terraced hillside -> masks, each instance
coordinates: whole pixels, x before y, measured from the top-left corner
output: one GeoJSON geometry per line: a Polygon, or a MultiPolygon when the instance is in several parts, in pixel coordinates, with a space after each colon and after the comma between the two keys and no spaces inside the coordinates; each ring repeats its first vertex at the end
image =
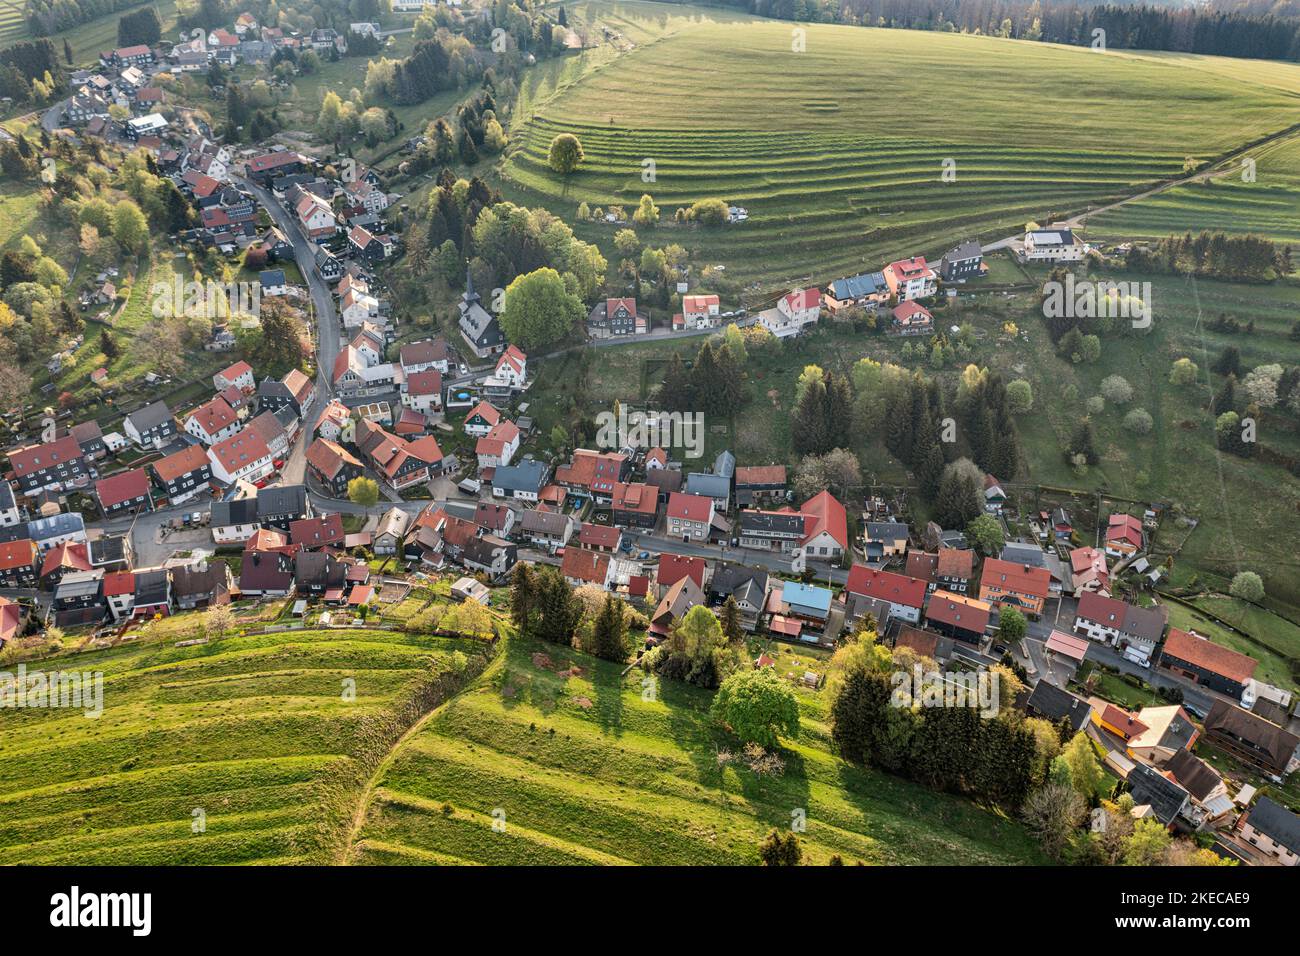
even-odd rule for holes
{"type": "MultiPolygon", "coordinates": [[[[591,69],[529,99],[512,124],[515,147],[503,168],[507,185],[524,201],[543,201],[569,219],[577,205],[631,204],[649,190],[670,219],[675,207],[712,195],[749,208],[750,222],[717,230],[660,228],[661,236],[704,251],[704,261],[725,263],[732,274],[775,286],[807,276],[826,278],[912,251],[939,254],[964,234],[993,240],[1023,227],[1025,221],[1131,194],[1141,184],[1178,175],[1188,157],[1210,159],[1294,123],[1300,66],[1273,64],[1257,77],[1249,63],[1090,50],[969,36],[832,26],[805,26],[805,52],[792,52],[792,24],[767,21],[717,23],[704,11],[697,20],[667,23],[661,34],[612,59],[592,56],[591,69]],[[582,140],[587,162],[567,180],[551,172],[545,162],[548,143],[558,132],[572,132],[582,140]],[[641,181],[645,159],[655,161],[655,182],[641,181]],[[955,163],[956,181],[943,181],[944,161],[955,163]]],[[[622,20],[653,19],[654,4],[613,4],[622,20]]],[[[606,4],[585,7],[599,25],[606,4]]]]}
{"type": "Polygon", "coordinates": [[[1206,182],[1189,183],[1098,215],[1089,221],[1090,235],[1113,235],[1127,238],[1158,237],[1209,228],[1230,233],[1253,233],[1282,243],[1300,246],[1300,134],[1247,153],[1255,161],[1253,182],[1245,178],[1241,161],[1230,163],[1230,168],[1206,182]]]}
{"type": "Polygon", "coordinates": [[[371,630],[314,630],[229,638],[212,644],[182,648],[157,644],[57,658],[43,667],[104,672],[103,715],[91,720],[78,710],[0,709],[0,864],[178,864],[327,862],[351,815],[360,784],[415,716],[453,689],[481,646],[471,642],[371,630]],[[345,681],[354,681],[355,700],[344,700],[345,681]],[[205,832],[193,832],[195,821],[204,818],[205,832]]]}
{"type": "Polygon", "coordinates": [[[659,681],[654,700],[644,700],[639,670],[623,678],[620,667],[553,646],[511,639],[503,663],[475,687],[455,699],[399,747],[377,784],[350,860],[365,864],[756,864],[758,843],[769,827],[789,828],[797,810],[807,815],[804,862],[824,863],[836,852],[849,862],[924,864],[1007,864],[1040,861],[1035,849],[1019,825],[960,800],[842,762],[829,751],[825,693],[800,691],[802,732],[786,748],[784,773],[760,776],[746,767],[736,747],[712,729],[706,713],[711,694],[683,684],[659,681]]]}

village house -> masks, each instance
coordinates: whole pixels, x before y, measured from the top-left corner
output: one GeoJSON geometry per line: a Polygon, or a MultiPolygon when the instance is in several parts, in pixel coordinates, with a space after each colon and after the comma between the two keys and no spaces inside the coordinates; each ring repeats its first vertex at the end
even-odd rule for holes
{"type": "Polygon", "coordinates": [[[35,542],[28,538],[0,543],[0,586],[11,588],[30,588],[37,586],[40,563],[40,554],[35,542]]]}
{"type": "Polygon", "coordinates": [[[486,575],[491,580],[499,580],[508,574],[517,562],[517,545],[493,534],[482,534],[465,542],[460,559],[462,564],[467,570],[486,575]]]}
{"type": "Polygon", "coordinates": [[[798,547],[805,536],[805,520],[802,514],[790,510],[776,511],[745,510],[740,513],[738,522],[740,547],[788,552],[798,547]]]}
{"type": "Polygon", "coordinates": [[[1108,556],[1121,559],[1133,556],[1145,548],[1145,534],[1141,519],[1125,513],[1109,515],[1105,538],[1105,551],[1108,556]]]}
{"type": "Polygon", "coordinates": [[[607,591],[611,583],[615,566],[610,556],[580,546],[572,545],[566,548],[561,569],[566,581],[574,587],[593,584],[607,591]]]}
{"type": "Polygon", "coordinates": [[[804,558],[816,558],[830,562],[839,561],[849,550],[846,512],[843,505],[826,490],[803,503],[800,510],[805,519],[805,536],[800,545],[804,558]]]}
{"type": "Polygon", "coordinates": [[[436,369],[429,369],[405,374],[400,386],[401,401],[404,406],[422,414],[439,413],[442,408],[442,373],[436,369]]]}
{"type": "Polygon", "coordinates": [[[520,445],[520,432],[515,423],[508,420],[502,420],[492,427],[486,435],[478,439],[475,450],[479,469],[494,468],[510,464],[520,445]]]}
{"type": "Polygon", "coordinates": [[[649,314],[643,310],[638,310],[636,298],[611,298],[598,302],[589,312],[587,323],[588,334],[594,338],[605,338],[641,334],[649,331],[650,323],[649,314]]]}
{"type": "Polygon", "coordinates": [[[883,273],[875,272],[836,280],[829,285],[823,295],[823,303],[833,316],[845,309],[856,308],[868,311],[877,311],[885,307],[890,299],[891,291],[883,273]]]}
{"type": "Polygon", "coordinates": [[[536,510],[524,510],[519,523],[519,534],[527,541],[540,547],[554,549],[565,546],[574,533],[574,522],[572,518],[557,512],[536,510]]]}
{"type": "Polygon", "coordinates": [[[366,459],[384,482],[396,490],[427,481],[441,473],[444,456],[434,436],[427,436],[410,441],[393,434],[372,422],[364,420],[356,427],[357,445],[366,459]]]}
{"type": "Polygon", "coordinates": [[[211,485],[211,463],[204,448],[198,445],[192,445],[150,464],[156,484],[170,503],[174,505],[186,503],[211,485]]]}
{"type": "Polygon", "coordinates": [[[1267,796],[1261,796],[1252,808],[1240,820],[1236,829],[1241,839],[1280,864],[1287,866],[1300,866],[1300,817],[1267,796]]]}
{"type": "Polygon", "coordinates": [[[1028,261],[1071,262],[1081,261],[1090,249],[1087,243],[1080,242],[1069,227],[1053,226],[1046,229],[1033,229],[1026,231],[1023,246],[1023,258],[1028,261]]]}
{"type": "Polygon", "coordinates": [[[1091,547],[1083,547],[1069,551],[1071,583],[1072,592],[1077,595],[1087,592],[1095,592],[1109,597],[1109,579],[1106,558],[1103,552],[1091,547]]]}
{"type": "Polygon", "coordinates": [[[934,326],[932,313],[927,309],[914,300],[907,300],[900,303],[891,310],[891,328],[897,334],[905,336],[926,335],[933,333],[934,326]]]}
{"type": "Polygon", "coordinates": [[[200,569],[180,567],[172,571],[172,595],[178,610],[188,610],[229,604],[234,584],[229,565],[224,561],[217,560],[200,569]]]}
{"type": "Polygon", "coordinates": [[[820,316],[821,304],[821,291],[814,287],[793,291],[778,300],[775,307],[761,311],[758,316],[759,323],[777,338],[784,338],[800,334],[806,328],[816,324],[820,316]]]}
{"type": "Polygon", "coordinates": [[[229,437],[239,430],[240,422],[235,412],[224,399],[219,396],[210,400],[196,409],[184,418],[183,426],[186,433],[196,438],[205,445],[212,445],[229,437]]]}
{"type": "Polygon", "coordinates": [[[396,252],[396,240],[394,236],[386,234],[376,234],[358,225],[352,225],[348,232],[348,239],[349,251],[354,255],[362,259],[372,261],[387,259],[396,252]]]}
{"type": "Polygon", "coordinates": [[[900,303],[911,300],[933,296],[937,289],[936,277],[923,256],[914,256],[908,259],[892,262],[885,267],[882,273],[891,295],[900,303]]]}
{"type": "Polygon", "coordinates": [[[1003,560],[990,558],[985,560],[982,573],[979,598],[983,601],[1002,607],[1011,606],[1035,617],[1041,616],[1050,588],[1050,574],[1046,569],[1023,564],[1015,564],[1003,560]]]}
{"type": "Polygon", "coordinates": [[[1136,717],[1146,728],[1128,739],[1128,753],[1144,762],[1162,767],[1177,753],[1191,750],[1200,734],[1192,719],[1180,705],[1173,705],[1141,708],[1136,717]]]}
{"type": "Polygon", "coordinates": [[[213,502],[210,509],[210,525],[214,541],[217,545],[243,544],[260,529],[257,520],[257,499],[252,497],[229,500],[218,500],[213,502]]]}
{"type": "Polygon", "coordinates": [[[153,502],[148,473],[142,468],[136,468],[96,481],[95,492],[102,513],[106,519],[121,513],[134,513],[149,512],[153,510],[153,502]]]}
{"type": "MultiPolygon", "coordinates": [[[[927,592],[926,581],[854,563],[850,571],[845,587],[846,594],[878,599],[889,604],[891,616],[912,624],[919,623],[927,592]]],[[[878,619],[878,624],[883,631],[887,623],[887,619],[878,619]]]]}
{"type": "Polygon", "coordinates": [[[708,569],[706,561],[700,557],[679,555],[667,552],[660,552],[654,572],[653,593],[656,598],[661,598],[671,587],[684,578],[689,578],[701,591],[705,585],[708,569]]]}
{"type": "Polygon", "coordinates": [[[245,427],[230,437],[211,446],[208,452],[213,477],[227,485],[239,480],[255,482],[270,475],[273,470],[273,457],[263,438],[254,430],[245,427]]]}
{"type": "Polygon", "coordinates": [[[364,467],[358,459],[341,446],[325,438],[317,438],[308,449],[306,455],[307,465],[314,477],[327,488],[333,497],[342,498],[347,496],[348,482],[364,474],[364,467]]]}
{"type": "Polygon", "coordinates": [[[891,558],[906,555],[911,537],[907,523],[895,521],[867,521],[864,527],[863,537],[866,556],[871,561],[887,561],[891,558]]]}
{"type": "Polygon", "coordinates": [[[1217,644],[1197,634],[1171,627],[1160,654],[1159,665],[1212,690],[1241,700],[1259,664],[1254,658],[1217,644]]]}
{"type": "Polygon", "coordinates": [[[992,608],[988,603],[969,597],[936,589],[931,596],[925,611],[925,615],[928,626],[939,633],[976,646],[980,645],[990,622],[992,608]]]}
{"type": "Polygon", "coordinates": [[[667,531],[669,535],[687,540],[703,541],[708,539],[715,513],[715,503],[711,497],[674,492],[669,497],[667,508],[667,531]]]}
{"type": "Polygon", "coordinates": [[[786,494],[787,474],[785,465],[767,465],[736,467],[734,479],[737,506],[743,508],[761,505],[768,502],[785,499],[786,494]]]}
{"type": "Polygon", "coordinates": [[[557,467],[555,473],[555,483],[570,492],[578,494],[590,494],[599,505],[611,502],[615,485],[628,479],[633,464],[625,453],[599,452],[587,449],[575,449],[569,464],[557,467]]]}
{"type": "Polygon", "coordinates": [[[975,553],[968,549],[942,548],[937,553],[934,580],[937,587],[952,593],[966,595],[973,574],[975,553]]]}
{"type": "Polygon", "coordinates": [[[212,378],[214,389],[220,392],[232,386],[236,387],[245,392],[252,392],[256,385],[254,370],[248,362],[241,360],[216,373],[212,378]]]}
{"type": "Polygon", "coordinates": [[[390,555],[398,553],[410,524],[410,516],[399,507],[392,507],[382,516],[372,538],[372,550],[377,555],[390,555]]]}
{"type": "Polygon", "coordinates": [[[299,369],[292,369],[280,380],[275,380],[268,377],[261,382],[257,392],[258,406],[261,411],[275,411],[285,407],[291,408],[297,418],[305,418],[314,400],[315,394],[315,382],[299,369]]]}
{"type": "Polygon", "coordinates": [[[716,294],[690,294],[682,296],[681,307],[682,326],[686,329],[707,329],[717,327],[720,322],[720,297],[716,294]]]}
{"type": "Polygon", "coordinates": [[[1204,734],[1206,741],[1275,780],[1279,780],[1300,766],[1300,737],[1261,717],[1221,699],[1216,699],[1204,723],[1204,734]]]}
{"type": "Polygon", "coordinates": [[[333,236],[338,230],[336,217],[333,210],[325,200],[311,192],[303,191],[299,196],[294,209],[295,214],[306,235],[314,241],[333,236]]]}
{"type": "Polygon", "coordinates": [[[982,276],[987,271],[983,264],[982,250],[979,242],[972,240],[966,240],[943,255],[938,272],[945,283],[957,283],[982,276]]]}
{"type": "Polygon", "coordinates": [[[493,496],[529,502],[537,502],[549,476],[549,467],[543,462],[536,459],[527,459],[516,464],[496,468],[491,479],[493,496]]]}
{"type": "Polygon", "coordinates": [[[293,545],[309,549],[342,545],[345,537],[341,513],[330,513],[294,520],[289,523],[289,541],[293,545]]]}
{"type": "Polygon", "coordinates": [[[313,512],[306,485],[280,485],[258,490],[256,498],[257,502],[257,521],[260,528],[267,529],[271,528],[288,533],[292,522],[311,517],[313,512]]]}
{"type": "Polygon", "coordinates": [[[615,484],[611,500],[612,522],[615,526],[651,530],[656,526],[658,518],[658,495],[656,490],[643,483],[630,483],[620,482],[615,484]]]}
{"type": "Polygon", "coordinates": [[[731,562],[718,562],[710,578],[707,593],[709,604],[720,609],[729,598],[734,600],[738,609],[742,628],[751,632],[757,629],[767,599],[769,576],[765,570],[731,562]]]}
{"type": "Polygon", "coordinates": [[[706,596],[697,581],[688,576],[683,576],[662,591],[655,608],[649,615],[648,640],[653,643],[657,643],[667,638],[671,632],[673,625],[683,617],[693,607],[706,605],[706,596]]]}
{"type": "Polygon", "coordinates": [[[448,346],[446,340],[440,336],[434,339],[429,339],[403,344],[399,351],[399,360],[403,373],[408,377],[416,373],[432,370],[447,374],[449,370],[448,346]]]}
{"type": "Polygon", "coordinates": [[[123,431],[126,437],[139,448],[147,450],[158,450],[168,444],[177,434],[176,422],[164,401],[156,401],[130,414],[123,420],[123,431]]]}
{"type": "Polygon", "coordinates": [[[474,355],[483,360],[504,350],[506,345],[505,338],[496,317],[482,307],[478,293],[474,290],[472,280],[467,271],[466,288],[458,304],[459,315],[458,326],[463,338],[474,355]]]}
{"type": "Polygon", "coordinates": [[[1115,647],[1127,657],[1139,663],[1148,663],[1164,631],[1167,614],[1161,607],[1142,608],[1093,592],[1085,592],[1079,596],[1074,625],[1074,631],[1084,634],[1093,640],[1115,647]]]}
{"type": "Polygon", "coordinates": [[[1063,719],[1067,721],[1072,731],[1077,733],[1085,729],[1091,718],[1092,708],[1088,701],[1056,686],[1047,680],[1038,680],[1025,704],[1025,710],[1031,716],[1046,720],[1055,725],[1063,719]]]}
{"type": "Polygon", "coordinates": [[[82,486],[90,479],[90,472],[83,453],[76,439],[70,434],[47,444],[27,446],[9,453],[9,461],[20,490],[26,494],[32,495],[44,489],[59,489],[82,486]]]}

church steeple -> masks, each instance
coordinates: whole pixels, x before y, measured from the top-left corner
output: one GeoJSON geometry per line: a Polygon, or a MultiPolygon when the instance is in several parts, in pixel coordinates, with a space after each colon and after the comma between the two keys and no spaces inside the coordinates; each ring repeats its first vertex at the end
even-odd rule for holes
{"type": "Polygon", "coordinates": [[[467,263],[466,291],[463,296],[463,301],[467,306],[478,301],[480,296],[475,292],[472,281],[472,275],[469,267],[467,263]]]}

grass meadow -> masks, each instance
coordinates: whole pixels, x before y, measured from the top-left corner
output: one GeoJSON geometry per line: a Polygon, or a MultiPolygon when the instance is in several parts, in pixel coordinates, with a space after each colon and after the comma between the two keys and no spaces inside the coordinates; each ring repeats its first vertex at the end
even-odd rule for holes
{"type": "MultiPolygon", "coordinates": [[[[1273,63],[1259,76],[1249,63],[1090,50],[983,37],[807,24],[804,52],[792,52],[792,24],[719,17],[700,8],[688,16],[643,3],[598,3],[574,8],[593,28],[620,29],[619,39],[564,61],[522,95],[511,119],[513,143],[501,172],[508,193],[522,202],[544,204],[569,219],[579,203],[633,205],[643,192],[651,192],[669,220],[675,208],[712,195],[746,207],[752,218],[743,224],[715,229],[661,225],[653,240],[681,242],[703,263],[724,263],[731,274],[770,289],[805,280],[824,281],[915,252],[936,257],[966,235],[989,240],[1015,232],[1028,220],[1103,203],[1180,172],[1188,156],[1207,160],[1295,122],[1293,94],[1300,66],[1273,63]],[[582,141],[587,159],[576,173],[561,179],[545,165],[547,145],[560,132],[573,132],[582,141]],[[655,161],[655,182],[641,178],[646,159],[655,161]],[[942,180],[945,159],[955,163],[956,181],[942,180]]],[[[592,223],[578,231],[607,245],[614,229],[592,223]]]]}
{"type": "MultiPolygon", "coordinates": [[[[707,713],[711,693],[682,684],[660,680],[653,695],[643,694],[641,673],[550,645],[511,638],[500,662],[474,687],[453,700],[397,749],[375,788],[350,860],[364,864],[558,864],[749,865],[757,862],[757,845],[770,827],[789,828],[796,810],[806,813],[807,829],[802,835],[805,863],[825,863],[832,854],[872,864],[1007,864],[1043,862],[1024,830],[1016,823],[965,801],[845,763],[831,753],[825,692],[800,690],[801,728],[798,738],[783,742],[784,772],[778,776],[754,774],[740,759],[740,748],[713,727],[707,713]],[[493,829],[494,820],[505,820],[504,832],[493,829]]],[[[781,661],[802,673],[803,662],[781,661]]]]}
{"type": "Polygon", "coordinates": [[[454,652],[474,653],[474,642],[373,630],[304,630],[257,636],[239,636],[200,646],[141,645],[49,659],[41,668],[104,672],[103,715],[93,720],[73,710],[0,709],[0,864],[137,864],[320,863],[328,861],[353,811],[353,802],[370,769],[403,730],[404,709],[422,689],[452,669],[454,652]],[[344,700],[343,687],[354,680],[355,700],[344,700]]]}

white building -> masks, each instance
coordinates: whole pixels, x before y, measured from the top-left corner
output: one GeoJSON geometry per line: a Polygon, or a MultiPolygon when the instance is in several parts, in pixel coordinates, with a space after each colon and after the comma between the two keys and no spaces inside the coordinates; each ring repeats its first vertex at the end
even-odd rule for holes
{"type": "Polygon", "coordinates": [[[763,310],[759,315],[759,322],[778,338],[790,337],[798,334],[808,327],[816,324],[820,316],[821,292],[816,287],[792,292],[782,297],[774,308],[763,310]]]}
{"type": "Polygon", "coordinates": [[[1089,245],[1078,240],[1069,227],[1050,227],[1046,229],[1031,230],[1026,232],[1024,242],[1024,258],[1029,261],[1072,262],[1081,261],[1090,249],[1089,245]]]}

